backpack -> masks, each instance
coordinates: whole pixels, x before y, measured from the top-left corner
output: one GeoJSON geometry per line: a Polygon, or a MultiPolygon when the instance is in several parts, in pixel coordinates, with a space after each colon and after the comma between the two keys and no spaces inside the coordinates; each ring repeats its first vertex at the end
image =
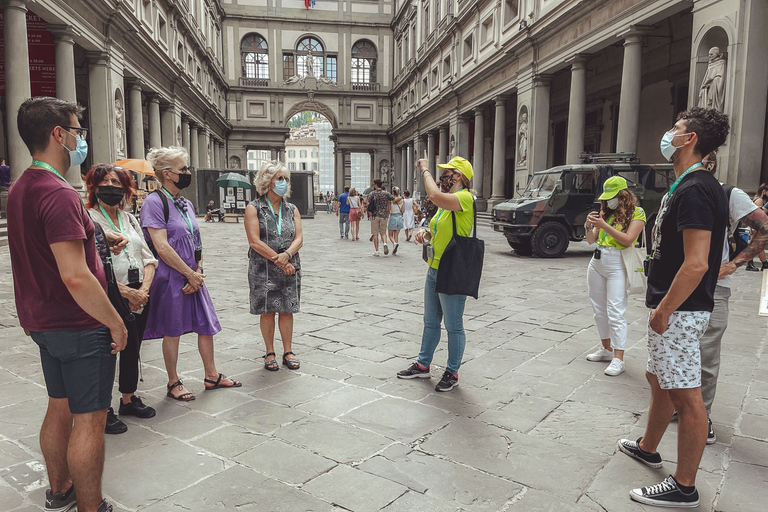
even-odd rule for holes
{"type": "MultiPolygon", "coordinates": [[[[151,193],[156,193],[162,198],[164,221],[167,226],[169,218],[169,208],[168,201],[165,195],[158,189],[156,189],[151,193]]],[[[149,233],[146,229],[143,229],[145,240],[147,244],[155,259],[159,259],[159,256],[149,233]]]]}
{"type": "MultiPolygon", "coordinates": [[[[728,237],[729,257],[729,261],[733,261],[748,245],[748,238],[741,236],[740,229],[740,222],[736,224],[736,228],[731,234],[730,216],[729,214],[727,223],[728,227],[728,237]]],[[[731,185],[724,184],[723,187],[727,197],[727,204],[730,209],[730,201],[732,192],[735,187],[731,185]]]]}

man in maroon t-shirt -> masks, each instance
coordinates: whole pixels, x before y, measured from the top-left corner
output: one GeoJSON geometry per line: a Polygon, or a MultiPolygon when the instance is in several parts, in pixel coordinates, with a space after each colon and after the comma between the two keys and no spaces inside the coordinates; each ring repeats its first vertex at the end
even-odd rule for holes
{"type": "Polygon", "coordinates": [[[7,205],[9,242],[17,310],[21,325],[39,346],[49,402],[40,435],[40,444],[45,460],[51,488],[46,491],[46,510],[68,510],[77,504],[80,512],[104,512],[113,510],[100,494],[104,455],[104,429],[115,373],[115,354],[126,346],[127,333],[123,320],[108,301],[104,269],[96,250],[94,227],[77,193],[63,177],[69,167],[81,163],[87,153],[85,130],[78,124],[83,107],[54,98],[39,97],[26,100],[19,109],[17,119],[18,129],[33,158],[32,164],[10,188],[7,205]]]}

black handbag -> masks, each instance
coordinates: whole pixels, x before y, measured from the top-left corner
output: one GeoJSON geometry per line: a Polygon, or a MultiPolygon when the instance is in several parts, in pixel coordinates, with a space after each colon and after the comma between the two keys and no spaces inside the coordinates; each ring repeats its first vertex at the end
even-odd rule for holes
{"type": "Polygon", "coordinates": [[[464,295],[471,296],[477,299],[484,261],[484,241],[477,238],[477,226],[476,209],[473,201],[473,232],[471,237],[457,236],[455,212],[452,212],[453,230],[453,236],[447,245],[440,259],[436,282],[436,292],[451,295],[464,295]]]}

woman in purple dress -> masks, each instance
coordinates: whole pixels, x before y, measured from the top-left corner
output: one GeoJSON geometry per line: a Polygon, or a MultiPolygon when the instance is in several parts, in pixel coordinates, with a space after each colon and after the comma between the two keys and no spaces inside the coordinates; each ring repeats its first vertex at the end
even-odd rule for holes
{"type": "Polygon", "coordinates": [[[153,166],[156,178],[161,185],[160,189],[148,195],[143,204],[140,214],[142,228],[149,236],[158,256],[159,264],[150,291],[149,311],[144,339],[163,338],[162,350],[168,375],[167,396],[182,401],[194,400],[195,396],[185,388],[177,372],[177,365],[180,335],[192,332],[198,333],[198,348],[204,364],[206,390],[228,387],[240,387],[241,383],[226,377],[217,371],[214,361],[213,336],[221,330],[220,324],[204,282],[201,239],[192,203],[179,193],[191,183],[191,174],[187,166],[188,154],[182,147],[152,148],[146,157],[153,166]]]}

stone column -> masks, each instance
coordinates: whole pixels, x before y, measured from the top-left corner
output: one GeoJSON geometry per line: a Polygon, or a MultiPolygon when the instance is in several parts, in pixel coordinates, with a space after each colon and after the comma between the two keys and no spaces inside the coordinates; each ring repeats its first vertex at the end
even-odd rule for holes
{"type": "Polygon", "coordinates": [[[416,160],[414,157],[415,155],[415,148],[413,144],[408,144],[406,147],[406,176],[407,186],[411,191],[413,196],[417,192],[417,187],[414,181],[415,166],[416,160]]]}
{"type": "Polygon", "coordinates": [[[394,185],[400,187],[403,192],[405,189],[401,179],[401,173],[402,153],[400,148],[395,148],[393,158],[392,164],[392,168],[394,171],[394,185]]]}
{"type": "MultiPolygon", "coordinates": [[[[375,166],[376,160],[376,152],[369,152],[370,163],[369,176],[369,181],[372,183],[374,179],[378,178],[381,179],[381,176],[377,176],[376,169],[375,170],[376,164],[375,166]]],[[[389,180],[382,179],[382,182],[389,180]]],[[[350,184],[351,187],[351,181],[350,184]]]]}
{"type": "Polygon", "coordinates": [[[159,98],[156,95],[149,98],[148,107],[149,142],[151,148],[159,148],[163,146],[162,138],[160,112],[159,98]]]}
{"type": "Polygon", "coordinates": [[[166,147],[177,145],[176,139],[174,115],[174,107],[172,104],[167,106],[162,110],[161,117],[161,133],[162,145],[166,147]]]}
{"type": "MultiPolygon", "coordinates": [[[[56,90],[57,97],[68,102],[77,103],[75,74],[74,51],[74,41],[72,28],[68,26],[49,26],[49,30],[54,33],[55,39],[56,90]]],[[[83,187],[82,179],[80,171],[80,166],[72,166],[68,170],[65,176],[67,180],[76,190],[81,191],[83,187]]]]}
{"type": "Polygon", "coordinates": [[[573,59],[571,66],[571,78],[566,156],[566,164],[576,164],[580,162],[579,155],[584,151],[584,142],[586,111],[586,59],[580,56],[573,59]]]}
{"type": "Polygon", "coordinates": [[[214,168],[219,168],[219,160],[220,154],[219,145],[218,141],[214,141],[212,142],[213,150],[213,158],[211,167],[214,168]]]}
{"type": "Polygon", "coordinates": [[[199,141],[198,134],[198,129],[197,125],[191,125],[190,132],[190,147],[189,151],[190,159],[189,165],[195,169],[199,168],[200,164],[199,159],[198,145],[199,141]]]}
{"type": "Polygon", "coordinates": [[[494,143],[493,148],[492,193],[490,201],[494,205],[505,200],[506,147],[506,103],[505,99],[501,97],[496,97],[495,102],[494,143]]]}
{"type": "Polygon", "coordinates": [[[447,163],[449,159],[448,154],[448,145],[449,141],[448,128],[444,124],[439,127],[438,162],[439,163],[447,163]]]}
{"type": "Polygon", "coordinates": [[[457,151],[456,155],[468,159],[469,155],[469,120],[465,117],[458,117],[458,136],[457,151]]]}
{"type": "Polygon", "coordinates": [[[337,196],[343,192],[344,182],[344,154],[341,149],[337,148],[335,151],[335,164],[334,187],[334,194],[337,196]]]}
{"type": "Polygon", "coordinates": [[[207,160],[208,138],[208,128],[203,126],[199,128],[198,135],[198,147],[199,157],[198,155],[199,168],[208,168],[207,160]]]}
{"type": "Polygon", "coordinates": [[[90,141],[89,142],[89,152],[92,163],[108,163],[113,161],[112,142],[113,142],[111,125],[112,121],[112,95],[110,90],[109,81],[108,54],[99,52],[90,52],[87,54],[89,63],[89,105],[88,112],[89,120],[88,124],[90,141]]]}
{"type": "Polygon", "coordinates": [[[340,189],[342,191],[339,193],[343,193],[345,187],[351,185],[351,150],[343,150],[344,162],[343,173],[344,179],[340,189]]]}
{"type": "MultiPolygon", "coordinates": [[[[413,191],[412,184],[409,184],[407,176],[408,172],[408,157],[409,147],[406,145],[401,148],[400,155],[401,159],[400,182],[400,186],[405,190],[413,191]]],[[[411,194],[413,197],[413,193],[411,194]]]]}
{"type": "Polygon", "coordinates": [[[546,169],[548,165],[548,148],[550,124],[550,98],[551,76],[547,75],[535,76],[533,82],[533,101],[529,117],[531,121],[529,135],[529,153],[528,158],[529,164],[528,168],[531,173],[546,169]]]}
{"type": "Polygon", "coordinates": [[[474,113],[475,126],[474,129],[474,151],[472,161],[474,176],[472,181],[473,187],[477,193],[478,201],[484,197],[483,191],[484,171],[484,130],[485,126],[484,115],[484,110],[481,108],[477,108],[474,113]]]}
{"type": "Polygon", "coordinates": [[[190,137],[189,133],[190,129],[189,122],[187,118],[182,118],[181,124],[182,138],[182,146],[186,149],[189,154],[190,151],[190,137]]]}
{"type": "Polygon", "coordinates": [[[4,21],[4,40],[5,84],[5,112],[8,143],[7,148],[8,152],[7,161],[11,168],[11,181],[15,181],[23,172],[31,162],[31,157],[29,151],[18,133],[17,122],[17,111],[21,104],[31,96],[27,27],[26,22],[26,2],[21,0],[6,0],[3,11],[4,21]]]}
{"type": "Polygon", "coordinates": [[[434,132],[430,131],[427,135],[427,153],[429,161],[429,169],[433,176],[437,176],[436,158],[435,136],[434,132]]]}
{"type": "Polygon", "coordinates": [[[129,94],[129,120],[130,124],[129,143],[129,154],[130,158],[139,159],[145,159],[145,154],[143,124],[142,103],[142,97],[140,85],[135,84],[131,86],[129,94]]]}
{"type": "Polygon", "coordinates": [[[642,83],[642,56],[643,34],[633,29],[625,36],[624,45],[624,57],[622,73],[617,136],[617,152],[636,153],[639,128],[640,102],[642,83]]]}

